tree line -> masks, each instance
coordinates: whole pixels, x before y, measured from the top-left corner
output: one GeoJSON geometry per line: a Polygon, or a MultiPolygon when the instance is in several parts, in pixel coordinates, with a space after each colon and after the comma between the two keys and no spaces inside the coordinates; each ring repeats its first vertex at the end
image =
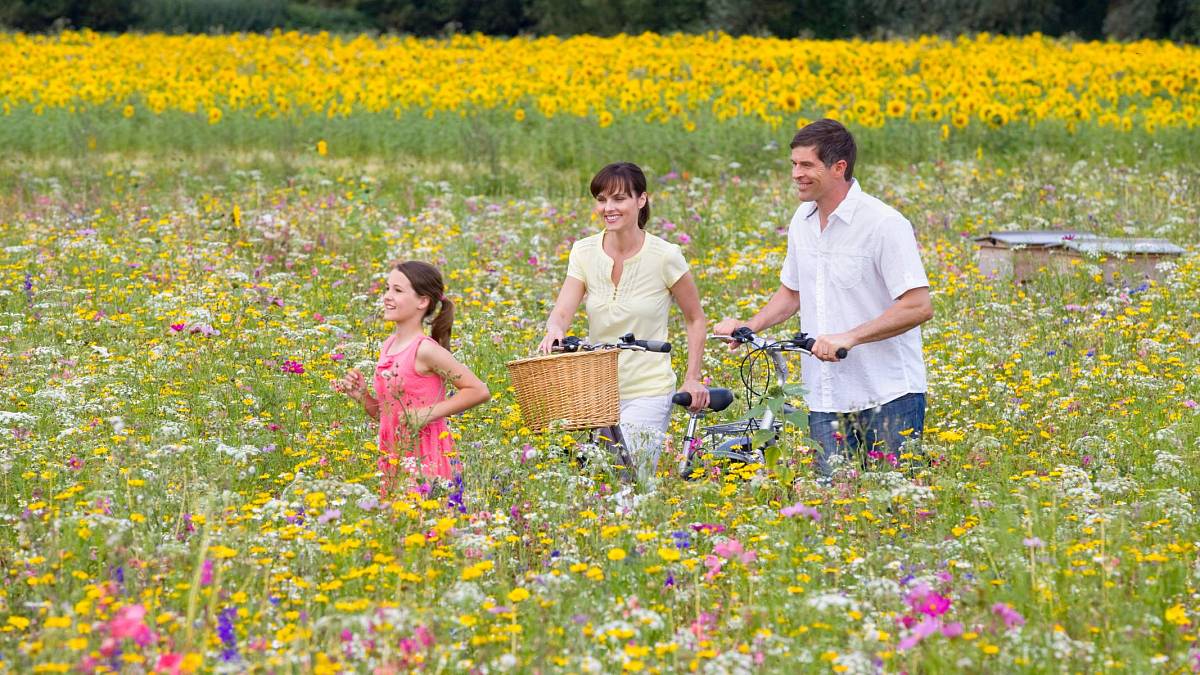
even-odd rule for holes
{"type": "Polygon", "coordinates": [[[819,0],[305,0],[0,0],[0,27],[29,32],[45,32],[68,28],[116,32],[133,31],[182,33],[265,31],[278,28],[310,31],[399,33],[434,37],[457,32],[478,32],[493,35],[594,35],[720,31],[736,35],[825,38],[887,38],[933,34],[948,35],[982,32],[1016,35],[1038,32],[1053,36],[1071,35],[1081,39],[1165,39],[1192,43],[1200,41],[1200,0],[843,0],[838,4],[819,0]]]}

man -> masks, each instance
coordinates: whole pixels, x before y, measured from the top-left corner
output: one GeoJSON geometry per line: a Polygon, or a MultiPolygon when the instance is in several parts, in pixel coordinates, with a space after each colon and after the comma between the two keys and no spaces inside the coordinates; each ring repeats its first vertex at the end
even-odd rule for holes
{"type": "Polygon", "coordinates": [[[899,454],[901,445],[920,436],[924,427],[926,379],[919,325],[933,317],[928,284],[911,223],[894,209],[862,191],[853,174],[857,146],[850,132],[839,122],[824,118],[801,129],[791,143],[792,178],[802,202],[790,223],[786,257],[780,275],[781,285],[769,301],[748,321],[725,318],[713,328],[720,335],[746,325],[756,333],[786,321],[799,310],[802,331],[817,337],[812,352],[820,360],[805,359],[802,366],[811,435],[822,446],[815,465],[821,479],[828,482],[833,470],[830,459],[860,450],[899,454]],[[836,356],[841,348],[850,352],[843,361],[836,356]]]}

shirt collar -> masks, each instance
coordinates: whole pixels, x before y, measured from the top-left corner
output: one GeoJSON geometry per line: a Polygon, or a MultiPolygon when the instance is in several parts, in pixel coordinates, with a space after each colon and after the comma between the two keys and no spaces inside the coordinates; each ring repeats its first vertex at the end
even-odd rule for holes
{"type": "MultiPolygon", "coordinates": [[[[851,185],[849,191],[835,210],[830,216],[835,217],[846,224],[850,224],[855,213],[862,191],[857,179],[851,179],[851,185]]],[[[806,217],[810,219],[817,214],[818,208],[816,203],[812,201],[812,205],[806,217]]]]}

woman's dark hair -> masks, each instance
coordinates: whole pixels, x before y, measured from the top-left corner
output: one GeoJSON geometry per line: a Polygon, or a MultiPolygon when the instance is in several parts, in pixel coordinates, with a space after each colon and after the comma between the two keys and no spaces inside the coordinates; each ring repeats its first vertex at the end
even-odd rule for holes
{"type": "Polygon", "coordinates": [[[394,269],[402,273],[408,280],[417,295],[428,298],[430,302],[425,312],[424,319],[428,319],[433,315],[431,322],[431,337],[444,347],[449,350],[454,314],[453,302],[445,296],[445,289],[442,275],[436,267],[426,262],[411,260],[396,263],[394,269]],[[434,309],[438,308],[435,316],[434,309]]]}
{"type": "MultiPolygon", "coordinates": [[[[590,185],[590,191],[593,197],[597,197],[602,193],[626,193],[635,198],[646,193],[647,182],[644,172],[635,164],[627,162],[619,162],[610,164],[601,169],[592,179],[590,185]]],[[[646,202],[639,210],[638,219],[638,227],[644,230],[650,215],[650,204],[648,196],[646,202]]]]}
{"type": "Polygon", "coordinates": [[[828,168],[841,159],[846,161],[844,179],[848,182],[852,181],[856,155],[856,143],[851,133],[840,123],[832,119],[824,118],[808,124],[797,132],[789,146],[793,149],[800,147],[814,147],[818,159],[828,168]]]}

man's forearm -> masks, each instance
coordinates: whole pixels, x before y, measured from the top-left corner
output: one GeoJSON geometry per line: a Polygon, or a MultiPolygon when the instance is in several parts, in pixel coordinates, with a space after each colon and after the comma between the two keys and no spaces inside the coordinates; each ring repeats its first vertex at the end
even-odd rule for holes
{"type": "Polygon", "coordinates": [[[800,307],[799,292],[781,285],[767,303],[748,323],[750,329],[757,333],[784,322],[796,314],[800,307]]]}

